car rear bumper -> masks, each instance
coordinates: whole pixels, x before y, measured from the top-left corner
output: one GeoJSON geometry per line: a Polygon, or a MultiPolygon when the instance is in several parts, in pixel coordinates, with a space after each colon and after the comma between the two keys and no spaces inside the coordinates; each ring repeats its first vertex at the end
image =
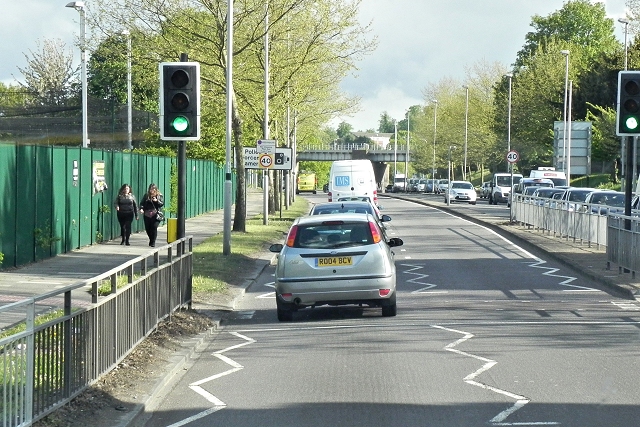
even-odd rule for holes
{"type": "Polygon", "coordinates": [[[395,294],[396,284],[396,274],[387,276],[375,276],[363,278],[346,278],[342,279],[332,278],[299,281],[295,279],[280,279],[276,281],[276,295],[280,301],[302,307],[320,305],[338,305],[364,303],[371,303],[377,305],[382,301],[388,299],[395,294]],[[391,290],[384,296],[380,295],[381,288],[391,290]],[[287,294],[286,298],[281,296],[287,294]]]}

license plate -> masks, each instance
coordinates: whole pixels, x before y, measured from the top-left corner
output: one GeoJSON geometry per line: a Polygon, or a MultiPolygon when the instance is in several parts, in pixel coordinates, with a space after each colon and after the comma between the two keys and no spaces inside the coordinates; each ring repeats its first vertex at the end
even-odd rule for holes
{"type": "Polygon", "coordinates": [[[352,266],[352,256],[345,256],[343,257],[325,257],[316,259],[316,267],[326,267],[347,266],[352,266]]]}

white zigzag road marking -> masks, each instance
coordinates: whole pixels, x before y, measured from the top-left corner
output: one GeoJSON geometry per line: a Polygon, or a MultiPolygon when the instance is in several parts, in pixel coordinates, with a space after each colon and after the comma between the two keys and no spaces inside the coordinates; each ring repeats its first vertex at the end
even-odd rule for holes
{"type": "MultiPolygon", "coordinates": [[[[255,297],[257,299],[271,299],[275,298],[275,292],[270,292],[268,293],[262,294],[255,297]]],[[[276,289],[275,288],[275,282],[268,282],[270,283],[265,283],[264,286],[265,286],[276,289]]]]}
{"type": "Polygon", "coordinates": [[[503,395],[516,401],[513,406],[501,412],[488,422],[495,426],[509,426],[554,425],[558,425],[558,422],[535,422],[527,423],[523,422],[517,423],[512,423],[504,422],[509,416],[530,402],[530,399],[512,392],[485,384],[477,380],[478,376],[487,371],[498,363],[494,360],[490,359],[456,349],[455,347],[464,342],[474,337],[474,335],[470,333],[441,326],[436,325],[432,325],[432,327],[451,332],[464,335],[462,339],[454,341],[443,348],[446,350],[464,356],[475,359],[484,363],[482,367],[474,372],[466,376],[463,381],[471,385],[503,395]]]}
{"type": "Polygon", "coordinates": [[[411,294],[422,293],[427,293],[426,291],[435,287],[438,285],[427,283],[421,282],[420,280],[425,278],[430,275],[414,272],[414,270],[424,269],[424,266],[420,266],[409,264],[401,264],[401,266],[406,267],[412,268],[403,272],[409,274],[416,275],[417,277],[407,280],[407,282],[412,283],[416,283],[422,285],[427,285],[420,289],[411,292],[411,294]]]}
{"type": "Polygon", "coordinates": [[[228,351],[239,348],[254,343],[255,340],[236,332],[231,332],[231,334],[246,341],[232,346],[216,352],[212,354],[230,366],[231,369],[211,376],[190,384],[189,387],[208,401],[214,405],[214,407],[201,412],[195,415],[166,427],[179,427],[201,418],[205,417],[226,407],[226,404],[215,396],[202,388],[201,385],[241,370],[243,366],[232,359],[222,354],[228,351]]]}
{"type": "Polygon", "coordinates": [[[521,252],[527,257],[536,260],[531,264],[529,264],[530,267],[537,268],[546,269],[550,271],[542,274],[547,276],[568,279],[558,283],[561,285],[574,288],[570,290],[565,288],[564,292],[571,292],[584,291],[593,292],[600,292],[599,290],[592,288],[575,285],[570,285],[569,283],[577,279],[576,277],[552,274],[560,270],[558,268],[542,267],[541,264],[546,264],[546,261],[539,258],[499,234],[493,230],[487,227],[460,217],[448,212],[446,212],[436,208],[431,208],[445,214],[483,229],[493,234],[521,252]]]}

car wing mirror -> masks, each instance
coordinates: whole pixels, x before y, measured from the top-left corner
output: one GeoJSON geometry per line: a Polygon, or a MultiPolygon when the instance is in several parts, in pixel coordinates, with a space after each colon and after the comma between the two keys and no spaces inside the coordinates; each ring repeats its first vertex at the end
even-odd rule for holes
{"type": "Polygon", "coordinates": [[[391,221],[392,218],[388,215],[382,215],[381,220],[381,222],[386,222],[391,221]]]}
{"type": "Polygon", "coordinates": [[[271,252],[277,253],[281,252],[284,246],[280,243],[276,243],[278,244],[274,244],[270,245],[269,250],[271,252]]]}
{"type": "Polygon", "coordinates": [[[390,247],[395,247],[404,245],[403,244],[403,240],[400,238],[392,238],[387,242],[390,247]]]}

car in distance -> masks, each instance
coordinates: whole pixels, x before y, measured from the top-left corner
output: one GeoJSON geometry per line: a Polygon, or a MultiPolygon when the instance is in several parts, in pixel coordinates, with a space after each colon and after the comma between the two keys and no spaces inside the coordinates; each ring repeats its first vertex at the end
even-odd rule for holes
{"type": "Polygon", "coordinates": [[[404,244],[400,238],[386,239],[375,218],[367,214],[335,214],[299,217],[294,221],[283,244],[270,245],[270,251],[279,254],[275,271],[275,286],[277,317],[279,321],[291,321],[295,312],[304,308],[328,305],[335,306],[358,304],[381,308],[382,316],[395,316],[397,311],[396,304],[396,270],[392,248],[404,244]]]}
{"type": "Polygon", "coordinates": [[[377,207],[368,201],[340,201],[336,202],[328,202],[315,204],[310,210],[309,215],[321,215],[345,213],[349,213],[370,214],[381,223],[391,221],[391,217],[388,215],[382,215],[377,207]]]}
{"type": "Polygon", "coordinates": [[[489,182],[483,182],[481,187],[481,191],[480,197],[483,198],[488,198],[491,193],[491,183],[489,182]]]}
{"type": "Polygon", "coordinates": [[[467,202],[473,205],[477,204],[477,194],[475,189],[472,183],[468,181],[451,181],[449,191],[444,191],[444,198],[445,202],[452,202],[456,201],[461,202],[467,202]]]}
{"type": "Polygon", "coordinates": [[[582,209],[586,211],[590,209],[591,213],[602,215],[606,215],[610,213],[617,214],[623,214],[625,210],[625,193],[611,190],[597,190],[588,194],[585,199],[585,204],[582,209]]]}

